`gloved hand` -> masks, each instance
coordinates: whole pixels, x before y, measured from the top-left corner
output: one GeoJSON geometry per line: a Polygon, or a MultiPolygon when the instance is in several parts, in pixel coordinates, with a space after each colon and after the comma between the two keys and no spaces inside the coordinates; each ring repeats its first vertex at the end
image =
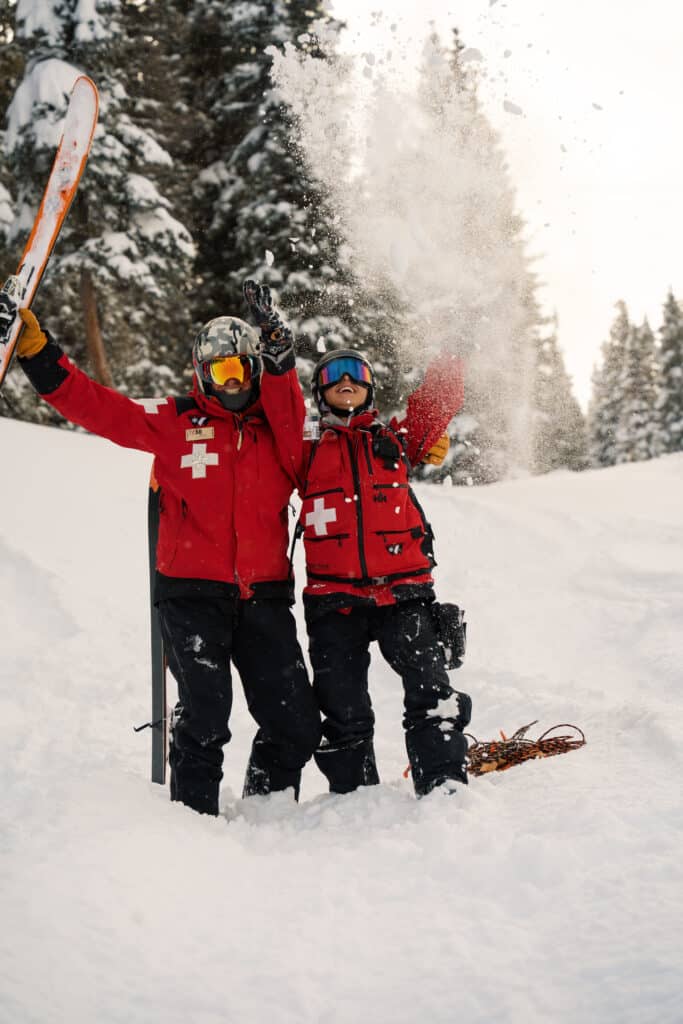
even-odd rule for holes
{"type": "Polygon", "coordinates": [[[248,278],[243,284],[243,293],[253,320],[260,329],[262,346],[261,353],[266,367],[271,373],[282,374],[294,366],[293,340],[291,331],[273,308],[270,289],[248,278]]]}
{"type": "Polygon", "coordinates": [[[439,438],[427,452],[421,461],[425,464],[440,466],[443,462],[449,450],[450,444],[450,440],[448,434],[444,434],[439,438]]]}
{"type": "Polygon", "coordinates": [[[243,292],[252,317],[262,333],[262,342],[273,345],[284,346],[292,343],[292,333],[273,308],[270,290],[267,286],[258,284],[255,280],[247,279],[243,285],[243,292]]]}
{"type": "Polygon", "coordinates": [[[9,294],[4,291],[0,291],[0,342],[5,342],[8,336],[15,319],[17,311],[17,305],[14,299],[9,294]]]}
{"type": "Polygon", "coordinates": [[[19,314],[24,324],[24,329],[20,336],[17,346],[17,353],[20,358],[31,358],[41,351],[48,341],[46,334],[42,330],[38,320],[29,308],[23,308],[19,310],[19,314]]]}

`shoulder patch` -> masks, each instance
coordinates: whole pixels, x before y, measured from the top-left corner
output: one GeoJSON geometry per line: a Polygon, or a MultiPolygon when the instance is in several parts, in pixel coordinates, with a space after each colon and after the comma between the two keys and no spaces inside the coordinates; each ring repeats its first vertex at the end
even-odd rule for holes
{"type": "Polygon", "coordinates": [[[159,407],[168,404],[168,398],[141,398],[139,399],[132,399],[135,403],[140,405],[144,408],[145,412],[151,415],[157,415],[159,411],[159,407]]]}

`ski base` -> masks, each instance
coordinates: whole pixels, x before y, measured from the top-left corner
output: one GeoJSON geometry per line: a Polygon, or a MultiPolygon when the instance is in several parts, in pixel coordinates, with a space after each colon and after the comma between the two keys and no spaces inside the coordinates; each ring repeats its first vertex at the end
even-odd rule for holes
{"type": "MultiPolygon", "coordinates": [[[[34,224],[16,273],[12,296],[18,308],[30,307],[67,214],[75,195],[87,161],[98,117],[98,92],[93,82],[85,76],[79,76],[74,83],[66,114],[62,136],[34,224]]],[[[0,343],[0,388],[9,370],[23,325],[21,319],[17,315],[0,343]]]]}

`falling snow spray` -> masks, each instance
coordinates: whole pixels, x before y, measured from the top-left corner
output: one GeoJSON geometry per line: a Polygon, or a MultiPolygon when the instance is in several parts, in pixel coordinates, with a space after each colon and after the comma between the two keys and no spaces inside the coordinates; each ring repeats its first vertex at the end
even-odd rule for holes
{"type": "MultiPolygon", "coordinates": [[[[435,37],[424,41],[419,79],[414,88],[407,87],[397,72],[404,68],[398,52],[321,58],[308,53],[309,37],[302,37],[300,48],[288,44],[282,52],[272,48],[274,84],[294,114],[299,143],[312,173],[323,183],[330,196],[342,234],[352,249],[354,273],[380,288],[387,281],[406,311],[398,344],[406,365],[422,365],[444,348],[466,357],[468,380],[496,389],[496,401],[506,412],[514,464],[526,465],[528,396],[536,308],[529,282],[531,277],[506,166],[497,136],[480,110],[469,74],[462,66],[456,72],[450,55],[435,37]]],[[[320,28],[322,49],[332,54],[333,43],[320,28]]]]}

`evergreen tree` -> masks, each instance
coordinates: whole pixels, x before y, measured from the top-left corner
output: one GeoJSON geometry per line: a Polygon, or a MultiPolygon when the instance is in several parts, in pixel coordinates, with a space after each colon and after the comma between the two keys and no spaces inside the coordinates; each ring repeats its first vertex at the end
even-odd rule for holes
{"type": "Polygon", "coordinates": [[[539,336],[536,353],[535,375],[532,402],[534,413],[533,454],[533,467],[535,472],[543,473],[562,468],[581,470],[586,468],[588,459],[585,421],[579,405],[572,391],[571,380],[566,370],[562,353],[558,345],[555,319],[555,330],[549,335],[539,336]]]}
{"type": "MultiPolygon", "coordinates": [[[[145,35],[131,31],[142,15],[138,3],[104,0],[85,5],[73,0],[47,0],[40,4],[21,4],[17,9],[16,37],[26,57],[26,71],[10,105],[8,124],[9,162],[17,189],[18,216],[11,241],[20,253],[49,173],[71,84],[80,71],[93,77],[100,91],[100,116],[87,169],[41,287],[37,310],[76,359],[83,362],[85,337],[92,370],[100,380],[134,393],[156,393],[177,386],[178,368],[188,364],[189,316],[183,291],[194,250],[189,233],[173,215],[170,202],[156,186],[160,169],[168,170],[172,160],[153,132],[137,119],[144,102],[139,61],[145,35]]],[[[21,376],[14,374],[10,383],[20,392],[23,413],[30,415],[31,398],[22,391],[21,376]]],[[[50,413],[32,403],[38,417],[50,419],[50,413]]]]}
{"type": "MultiPolygon", "coordinates": [[[[20,49],[14,39],[14,15],[13,6],[6,0],[0,0],[0,109],[4,115],[23,71],[23,57],[20,49]]],[[[14,253],[8,243],[14,219],[13,184],[5,153],[5,133],[2,121],[0,121],[0,275],[14,273],[20,254],[14,253]]]]}
{"type": "Polygon", "coordinates": [[[659,419],[659,443],[662,451],[667,453],[683,451],[683,311],[670,289],[664,306],[663,323],[660,329],[660,344],[656,385],[656,403],[659,419]]]}
{"type": "Polygon", "coordinates": [[[615,459],[617,463],[648,460],[659,453],[657,415],[655,405],[655,348],[654,335],[646,319],[641,326],[632,326],[626,337],[621,366],[617,381],[618,418],[615,439],[615,459]]]}
{"type": "Polygon", "coordinates": [[[311,177],[296,143],[296,123],[270,82],[271,59],[265,49],[291,41],[320,53],[313,29],[315,20],[325,18],[321,0],[304,5],[281,0],[252,0],[248,3],[234,3],[223,0],[198,0],[193,15],[192,51],[200,58],[201,67],[196,67],[195,85],[207,113],[204,138],[199,141],[197,155],[202,166],[198,175],[195,216],[199,246],[198,271],[200,282],[198,297],[202,318],[243,310],[241,286],[245,277],[255,277],[274,288],[277,302],[294,329],[302,370],[308,370],[321,351],[353,343],[351,276],[333,214],[322,186],[311,177]]]}
{"type": "Polygon", "coordinates": [[[617,315],[611,327],[608,340],[603,343],[601,365],[593,371],[592,391],[588,414],[589,458],[590,465],[596,468],[613,465],[617,462],[616,443],[616,432],[620,414],[620,404],[621,394],[619,382],[629,336],[632,330],[626,305],[622,300],[616,304],[617,315]]]}

